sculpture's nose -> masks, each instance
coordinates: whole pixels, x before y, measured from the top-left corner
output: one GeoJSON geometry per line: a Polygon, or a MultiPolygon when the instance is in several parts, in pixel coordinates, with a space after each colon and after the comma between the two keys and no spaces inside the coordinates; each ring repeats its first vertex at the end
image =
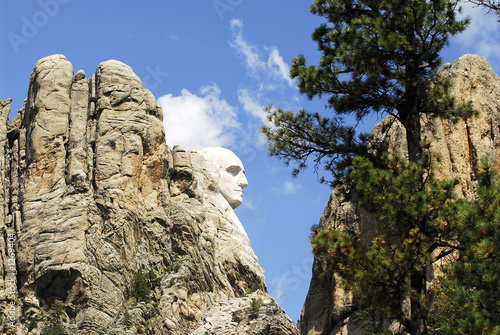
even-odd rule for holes
{"type": "Polygon", "coordinates": [[[244,188],[248,186],[248,182],[246,177],[244,173],[241,173],[241,175],[238,185],[242,188],[244,188]]]}

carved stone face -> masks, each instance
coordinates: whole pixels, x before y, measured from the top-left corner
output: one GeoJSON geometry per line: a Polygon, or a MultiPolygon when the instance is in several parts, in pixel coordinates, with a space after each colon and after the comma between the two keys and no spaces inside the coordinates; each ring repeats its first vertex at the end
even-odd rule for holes
{"type": "Polygon", "coordinates": [[[215,164],[219,169],[219,173],[220,177],[219,182],[219,186],[220,192],[228,202],[233,209],[241,205],[242,204],[243,190],[248,184],[245,174],[245,170],[241,161],[232,151],[222,148],[206,148],[197,152],[200,154],[207,160],[215,164]]]}

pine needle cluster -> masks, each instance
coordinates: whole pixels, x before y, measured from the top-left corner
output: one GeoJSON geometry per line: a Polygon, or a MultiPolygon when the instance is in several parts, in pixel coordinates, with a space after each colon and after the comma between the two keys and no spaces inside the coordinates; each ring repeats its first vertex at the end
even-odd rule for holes
{"type": "Polygon", "coordinates": [[[435,334],[500,334],[500,182],[495,171],[486,161],[479,177],[479,186],[477,199],[473,201],[462,200],[459,210],[460,216],[457,222],[456,237],[461,247],[456,260],[448,267],[444,269],[445,275],[441,280],[437,289],[435,308],[433,314],[435,334]]]}

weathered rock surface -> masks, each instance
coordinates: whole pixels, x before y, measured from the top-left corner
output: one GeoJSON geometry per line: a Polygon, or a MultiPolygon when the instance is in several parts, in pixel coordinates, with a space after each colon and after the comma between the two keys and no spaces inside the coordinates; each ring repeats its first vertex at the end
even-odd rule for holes
{"type": "Polygon", "coordinates": [[[1,333],[36,334],[59,321],[69,333],[88,334],[188,334],[204,327],[208,333],[237,333],[258,334],[298,334],[292,322],[265,292],[265,276],[232,208],[220,196],[215,168],[198,154],[166,146],[161,108],[129,66],[114,60],[101,63],[89,79],[82,70],[74,74],[72,65],[61,54],[40,59],[32,70],[27,101],[13,121],[7,123],[11,100],[0,101],[0,218],[0,258],[0,299],[4,310],[14,309],[13,322],[2,318],[1,333]],[[260,312],[252,316],[248,325],[246,319],[253,295],[263,301],[260,312]],[[153,290],[149,296],[135,288],[139,278],[153,290]],[[221,320],[241,315],[241,322],[211,323],[214,314],[221,320]],[[14,249],[9,249],[9,239],[15,236],[14,249]],[[263,290],[246,297],[254,288],[263,290]],[[13,250],[15,266],[11,267],[13,250]]]}
{"type": "Polygon", "coordinates": [[[289,318],[276,304],[268,295],[259,290],[247,296],[230,300],[211,307],[207,314],[203,319],[203,324],[190,335],[203,335],[207,334],[228,335],[263,334],[298,334],[298,332],[289,318]]]}
{"type": "MultiPolygon", "coordinates": [[[[494,72],[485,59],[475,55],[465,55],[453,63],[444,65],[440,71],[442,75],[451,79],[453,83],[453,93],[459,103],[472,101],[474,108],[480,112],[480,116],[456,123],[439,119],[421,119],[425,137],[431,141],[433,152],[440,154],[441,161],[435,170],[437,177],[445,179],[458,178],[460,183],[456,190],[457,196],[473,198],[476,190],[478,169],[481,159],[486,158],[496,167],[500,167],[500,79],[494,72]]],[[[364,334],[363,329],[349,321],[349,317],[352,313],[352,298],[342,290],[335,277],[320,279],[319,274],[313,270],[313,275],[307,297],[301,315],[301,333],[309,335],[322,334],[364,334]]],[[[354,199],[344,199],[341,192],[334,190],[320,220],[320,228],[332,227],[356,232],[362,237],[367,235],[375,224],[368,214],[358,207],[354,199]]],[[[406,152],[406,137],[404,128],[399,124],[388,117],[374,128],[371,134],[379,138],[387,137],[391,150],[402,152],[406,152]]],[[[318,265],[320,260],[316,256],[313,269],[318,265]]]]}

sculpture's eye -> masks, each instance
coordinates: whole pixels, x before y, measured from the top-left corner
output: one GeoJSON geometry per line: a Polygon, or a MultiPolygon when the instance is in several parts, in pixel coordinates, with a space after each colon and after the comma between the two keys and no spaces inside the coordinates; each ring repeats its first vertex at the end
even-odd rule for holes
{"type": "Polygon", "coordinates": [[[238,175],[238,174],[241,170],[242,169],[238,166],[231,166],[227,168],[226,171],[230,174],[234,176],[238,175]]]}

